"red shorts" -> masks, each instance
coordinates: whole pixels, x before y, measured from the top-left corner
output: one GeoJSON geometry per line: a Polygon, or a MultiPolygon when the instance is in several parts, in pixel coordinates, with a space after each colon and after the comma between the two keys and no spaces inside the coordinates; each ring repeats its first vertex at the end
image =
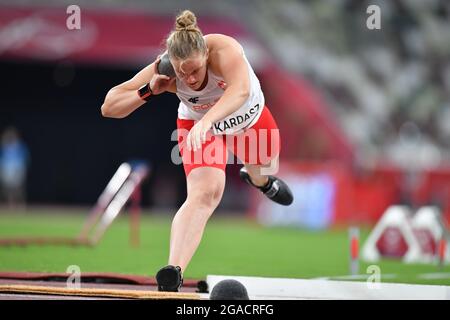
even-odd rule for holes
{"type": "Polygon", "coordinates": [[[234,135],[214,135],[208,131],[206,141],[200,150],[194,151],[187,150],[185,141],[190,130],[195,124],[194,120],[177,119],[177,126],[178,144],[186,176],[195,168],[200,167],[216,167],[225,170],[227,163],[233,163],[233,159],[228,160],[228,150],[232,152],[242,163],[261,165],[268,164],[271,160],[279,155],[280,149],[280,138],[278,126],[268,108],[265,106],[257,122],[250,128],[241,133],[234,135]]]}

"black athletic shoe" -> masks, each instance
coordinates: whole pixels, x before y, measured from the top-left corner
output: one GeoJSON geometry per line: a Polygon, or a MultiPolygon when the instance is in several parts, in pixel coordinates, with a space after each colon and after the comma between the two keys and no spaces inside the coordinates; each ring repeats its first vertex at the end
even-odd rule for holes
{"type": "Polygon", "coordinates": [[[156,275],[156,279],[158,286],[158,291],[178,292],[181,287],[183,283],[183,278],[181,268],[178,266],[167,265],[169,266],[164,267],[158,271],[156,275]]]}
{"type": "Polygon", "coordinates": [[[279,204],[287,206],[293,202],[293,196],[291,191],[287,184],[279,178],[272,176],[268,176],[269,181],[265,186],[261,187],[255,186],[252,182],[248,173],[245,167],[240,168],[240,177],[246,182],[250,185],[256,187],[271,200],[279,204]]]}

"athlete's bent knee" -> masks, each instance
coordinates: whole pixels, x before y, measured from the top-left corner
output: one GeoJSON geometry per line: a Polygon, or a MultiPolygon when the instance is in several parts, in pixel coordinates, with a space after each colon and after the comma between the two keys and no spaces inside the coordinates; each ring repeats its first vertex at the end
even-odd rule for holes
{"type": "Polygon", "coordinates": [[[221,199],[223,192],[219,186],[215,187],[201,188],[191,192],[187,198],[188,203],[190,203],[201,208],[216,208],[219,203],[221,199]]]}

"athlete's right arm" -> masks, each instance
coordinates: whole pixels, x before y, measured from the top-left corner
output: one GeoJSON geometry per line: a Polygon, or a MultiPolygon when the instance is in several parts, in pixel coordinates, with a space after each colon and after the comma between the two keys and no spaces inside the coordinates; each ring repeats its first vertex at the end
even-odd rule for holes
{"type": "Polygon", "coordinates": [[[176,93],[175,78],[170,78],[164,75],[158,74],[156,70],[157,63],[159,63],[159,57],[157,60],[143,69],[131,79],[116,86],[109,90],[101,107],[101,112],[104,117],[117,118],[124,118],[130,114],[146,102],[140,98],[137,91],[145,84],[150,83],[150,87],[154,96],[167,91],[176,93]]]}

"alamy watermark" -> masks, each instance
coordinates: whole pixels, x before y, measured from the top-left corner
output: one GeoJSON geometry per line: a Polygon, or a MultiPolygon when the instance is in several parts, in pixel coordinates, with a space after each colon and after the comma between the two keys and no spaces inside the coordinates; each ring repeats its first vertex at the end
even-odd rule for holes
{"type": "Polygon", "coordinates": [[[234,135],[214,135],[210,133],[207,134],[206,141],[201,148],[194,152],[187,149],[186,140],[190,130],[181,128],[173,131],[171,137],[171,141],[178,141],[178,144],[173,147],[171,153],[171,159],[174,164],[196,165],[201,164],[211,165],[218,164],[235,164],[234,157],[228,156],[229,152],[233,153],[238,161],[248,164],[261,166],[261,174],[264,175],[274,174],[278,172],[278,159],[280,148],[280,140],[279,129],[255,129],[251,128],[242,133],[234,135]]]}
{"type": "Polygon", "coordinates": [[[374,29],[380,30],[381,28],[381,10],[379,6],[377,5],[369,5],[367,8],[366,13],[370,14],[366,21],[366,25],[369,30],[376,30],[374,29]]]}
{"type": "Polygon", "coordinates": [[[66,10],[66,12],[69,16],[67,17],[66,22],[67,29],[72,30],[80,30],[81,28],[81,10],[79,6],[77,5],[69,5],[66,10]]]}
{"type": "Polygon", "coordinates": [[[66,287],[70,289],[80,289],[81,287],[81,270],[79,266],[77,265],[71,265],[66,269],[66,273],[70,274],[66,282],[66,287]]]}
{"type": "Polygon", "coordinates": [[[377,265],[371,265],[367,267],[366,273],[371,275],[368,278],[366,282],[368,289],[380,289],[381,287],[381,268],[377,265]]]}

